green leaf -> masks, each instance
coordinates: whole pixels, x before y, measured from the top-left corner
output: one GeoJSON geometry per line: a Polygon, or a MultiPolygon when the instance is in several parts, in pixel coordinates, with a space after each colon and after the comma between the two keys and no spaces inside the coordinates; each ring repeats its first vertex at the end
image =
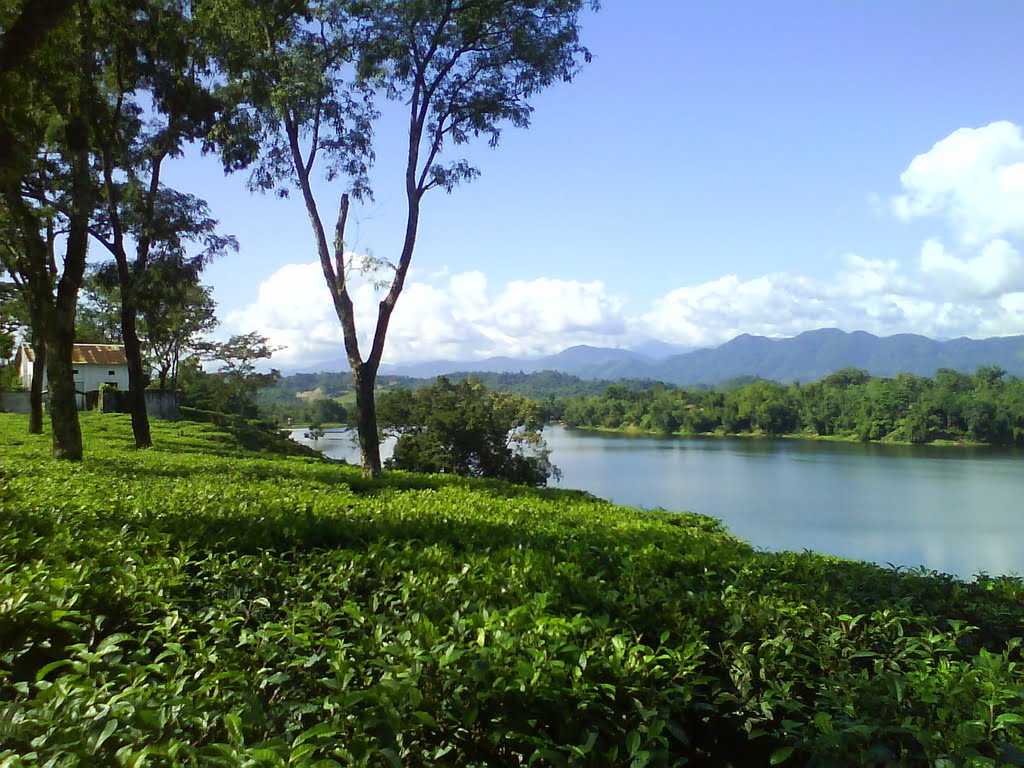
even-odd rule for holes
{"type": "Polygon", "coordinates": [[[42,680],[51,672],[62,667],[73,664],[72,660],[66,659],[55,661],[45,665],[36,672],[35,680],[38,682],[42,680]]]}
{"type": "Polygon", "coordinates": [[[118,723],[117,719],[112,719],[107,722],[96,741],[93,750],[94,753],[98,752],[102,746],[110,737],[118,727],[118,723]]]}
{"type": "Polygon", "coordinates": [[[794,753],[794,747],[786,746],[775,750],[770,757],[770,765],[772,766],[779,765],[787,761],[794,753]]]}
{"type": "Polygon", "coordinates": [[[242,722],[240,716],[236,713],[229,713],[223,717],[226,729],[230,739],[235,745],[244,745],[244,738],[242,728],[242,722]]]}
{"type": "Polygon", "coordinates": [[[641,741],[641,735],[636,731],[631,731],[626,738],[626,747],[629,755],[632,756],[638,752],[641,741]]]}
{"type": "Polygon", "coordinates": [[[327,721],[316,725],[308,729],[295,738],[293,744],[293,748],[300,746],[313,739],[328,738],[334,736],[337,732],[337,728],[327,721]]]}
{"type": "Polygon", "coordinates": [[[996,726],[1015,725],[1024,725],[1024,716],[1016,713],[1006,713],[996,717],[995,722],[996,726]]]}

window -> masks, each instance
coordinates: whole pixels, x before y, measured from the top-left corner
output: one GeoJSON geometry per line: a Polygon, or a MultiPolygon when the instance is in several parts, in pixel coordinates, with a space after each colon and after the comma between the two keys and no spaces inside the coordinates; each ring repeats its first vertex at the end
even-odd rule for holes
{"type": "Polygon", "coordinates": [[[79,374],[79,370],[77,369],[73,369],[73,375],[77,375],[79,374]]]}
{"type": "Polygon", "coordinates": [[[115,371],[113,370],[108,370],[108,376],[113,376],[115,375],[115,371]]]}

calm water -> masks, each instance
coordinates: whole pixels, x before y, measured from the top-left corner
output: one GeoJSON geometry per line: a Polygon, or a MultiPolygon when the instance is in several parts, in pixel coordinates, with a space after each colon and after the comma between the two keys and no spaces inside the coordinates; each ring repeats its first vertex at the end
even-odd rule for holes
{"type": "MultiPolygon", "coordinates": [[[[758,547],[775,550],[813,550],[885,564],[926,567],[968,577],[982,570],[994,574],[1024,574],[1024,452],[990,449],[885,446],[788,440],[698,439],[635,437],[575,431],[555,426],[544,430],[554,461],[563,471],[560,487],[579,488],[622,504],[693,511],[719,518],[736,534],[758,547]]],[[[332,457],[356,461],[359,452],[346,434],[331,433],[316,446],[332,457]]]]}

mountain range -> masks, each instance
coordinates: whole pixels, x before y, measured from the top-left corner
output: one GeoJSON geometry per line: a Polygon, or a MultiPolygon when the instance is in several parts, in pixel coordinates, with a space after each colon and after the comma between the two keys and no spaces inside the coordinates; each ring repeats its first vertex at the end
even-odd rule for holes
{"type": "MultiPolygon", "coordinates": [[[[837,329],[820,329],[781,339],[743,334],[719,346],[663,356],[644,351],[586,346],[574,346],[552,355],[536,358],[497,357],[474,361],[438,361],[382,367],[381,373],[427,378],[459,372],[531,372],[554,370],[587,379],[652,379],[678,385],[716,384],[743,376],[754,376],[784,382],[817,380],[843,367],[861,368],[876,376],[892,376],[902,372],[930,376],[943,367],[972,373],[981,365],[999,365],[1015,376],[1024,377],[1024,336],[1001,337],[977,340],[965,338],[939,341],[911,333],[880,337],[861,331],[847,332],[837,329]]],[[[663,353],[672,347],[657,343],[648,347],[663,353]]]]}

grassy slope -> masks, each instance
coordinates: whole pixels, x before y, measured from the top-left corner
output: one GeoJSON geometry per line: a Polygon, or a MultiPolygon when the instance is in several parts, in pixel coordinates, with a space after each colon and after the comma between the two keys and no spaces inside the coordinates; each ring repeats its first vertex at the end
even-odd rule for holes
{"type": "Polygon", "coordinates": [[[156,449],[133,452],[127,417],[87,415],[84,422],[89,456],[80,468],[48,459],[48,438],[24,436],[25,418],[0,414],[0,765],[143,765],[197,765],[521,765],[533,758],[535,765],[766,765],[770,755],[779,763],[835,765],[1022,763],[1024,678],[1016,637],[1024,634],[1024,589],[1018,581],[985,579],[972,584],[804,554],[757,554],[706,517],[639,512],[574,494],[406,475],[369,483],[351,470],[309,457],[252,453],[212,424],[155,422],[156,449]]]}

